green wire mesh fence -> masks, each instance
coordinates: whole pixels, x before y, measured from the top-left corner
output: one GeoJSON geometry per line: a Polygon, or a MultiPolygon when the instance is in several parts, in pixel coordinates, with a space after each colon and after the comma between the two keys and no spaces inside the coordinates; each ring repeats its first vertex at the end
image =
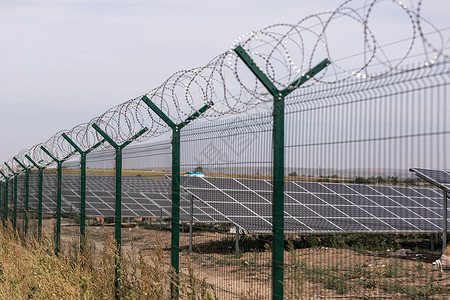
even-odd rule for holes
{"type": "Polygon", "coordinates": [[[446,120],[449,68],[440,32],[420,17],[421,0],[414,11],[397,1],[392,4],[410,19],[413,34],[407,47],[401,46],[401,59],[390,58],[367,24],[373,9],[379,1],[368,2],[362,11],[348,1],[331,13],[311,16],[294,25],[275,25],[240,37],[231,48],[202,67],[174,74],[160,86],[141,96],[114,107],[91,121],[57,133],[47,141],[22,151],[0,168],[5,181],[1,188],[3,216],[16,230],[42,240],[47,238],[55,244],[55,252],[75,259],[84,252],[105,248],[104,234],[114,234],[117,250],[112,262],[111,280],[116,298],[121,298],[127,290],[133,290],[143,298],[148,270],[160,275],[161,294],[165,297],[212,297],[223,299],[366,297],[395,297],[399,295],[449,295],[448,275],[428,276],[433,266],[424,264],[437,259],[437,242],[446,245],[446,207],[446,176],[438,189],[416,178],[409,168],[448,169],[445,152],[448,145],[449,124],[446,120]],[[334,55],[329,34],[332,22],[348,17],[364,28],[364,54],[344,63],[334,55]],[[426,61],[416,65],[407,66],[417,55],[416,45],[420,40],[426,61]],[[432,43],[423,28],[426,23],[442,41],[432,43]],[[135,146],[128,144],[152,138],[152,144],[135,146]],[[311,21],[322,21],[319,27],[308,27],[311,21]],[[426,254],[420,253],[426,245],[433,249],[426,254]],[[413,245],[414,250],[396,251],[413,245]],[[409,285],[410,274],[417,280],[409,285]],[[128,271],[138,265],[139,272],[128,271]]]}

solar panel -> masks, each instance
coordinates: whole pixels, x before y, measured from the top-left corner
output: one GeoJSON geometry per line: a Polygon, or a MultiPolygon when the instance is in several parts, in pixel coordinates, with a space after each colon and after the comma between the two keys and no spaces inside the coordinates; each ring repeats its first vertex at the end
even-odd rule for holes
{"type": "MultiPolygon", "coordinates": [[[[306,233],[360,232],[440,232],[442,212],[442,192],[437,189],[414,187],[404,187],[288,181],[285,185],[285,232],[306,233]]],[[[232,223],[249,232],[268,233],[272,231],[272,182],[267,180],[230,178],[198,177],[181,177],[180,221],[190,221],[191,201],[193,202],[193,222],[227,222],[232,223]]],[[[171,217],[171,181],[163,178],[133,177],[122,177],[122,217],[171,217]]],[[[87,180],[86,203],[86,215],[91,216],[115,216],[115,182],[113,176],[89,176],[87,180]]],[[[79,183],[80,179],[79,175],[64,175],[62,194],[62,213],[79,213],[80,206],[79,183]]],[[[49,213],[56,212],[56,174],[45,174],[43,211],[49,213]]],[[[37,211],[37,174],[32,174],[30,182],[30,208],[37,211]]],[[[19,180],[19,207],[23,207],[23,200],[24,181],[19,180]]]]}
{"type": "MultiPolygon", "coordinates": [[[[122,177],[122,217],[159,217],[167,218],[171,217],[172,202],[171,197],[171,182],[166,178],[130,177],[122,177]]],[[[115,176],[93,176],[89,175],[86,181],[86,216],[108,216],[113,217],[115,213],[115,176]]],[[[80,176],[64,174],[62,188],[62,212],[68,214],[78,214],[80,210],[80,176]]],[[[230,222],[223,215],[194,197],[193,202],[193,222],[230,222]]],[[[43,189],[43,213],[56,213],[56,174],[45,174],[43,189]]],[[[191,202],[191,195],[182,190],[180,200],[180,221],[190,222],[191,202]]],[[[38,210],[38,185],[37,174],[30,174],[30,192],[29,209],[38,210]]],[[[23,204],[25,184],[22,180],[19,185],[19,204],[25,208],[24,202],[23,204]]]]}
{"type": "MultiPolygon", "coordinates": [[[[43,182],[43,194],[42,209],[44,213],[56,213],[56,175],[50,174],[45,174],[43,182]]],[[[31,172],[29,183],[29,209],[37,211],[38,209],[38,175],[31,172]]],[[[18,183],[18,203],[20,208],[25,208],[25,180],[20,180],[18,183]]],[[[79,211],[74,204],[69,201],[70,197],[67,199],[62,196],[61,211],[68,214],[71,213],[71,208],[74,213],[79,211]]],[[[66,192],[70,194],[70,190],[66,192]]]]}
{"type": "Polygon", "coordinates": [[[450,192],[450,172],[442,170],[437,170],[418,168],[411,168],[410,171],[414,172],[416,175],[428,182],[440,188],[444,189],[448,192],[450,192]]]}
{"type": "MultiPolygon", "coordinates": [[[[442,205],[438,202],[442,195],[439,190],[423,188],[368,185],[287,181],[285,185],[285,231],[298,233],[369,232],[397,233],[402,232],[421,233],[439,232],[442,209],[442,205]]],[[[200,177],[181,177],[181,186],[190,193],[225,216],[230,221],[248,232],[261,233],[271,232],[272,226],[272,182],[265,180],[253,179],[200,177]]]]}

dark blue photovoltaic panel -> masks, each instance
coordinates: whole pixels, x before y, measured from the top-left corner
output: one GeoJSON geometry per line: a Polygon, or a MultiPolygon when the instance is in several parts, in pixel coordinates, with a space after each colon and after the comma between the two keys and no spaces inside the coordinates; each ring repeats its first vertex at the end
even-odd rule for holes
{"type": "MultiPolygon", "coordinates": [[[[162,217],[167,218],[171,216],[171,182],[166,178],[151,178],[138,176],[134,177],[124,176],[122,180],[122,217],[162,217]]],[[[86,181],[86,215],[91,216],[115,216],[115,178],[111,176],[89,176],[86,181]]],[[[80,175],[63,175],[61,211],[66,214],[78,214],[80,207],[80,175]]],[[[56,174],[44,174],[43,196],[44,194],[43,213],[56,213],[56,174]]],[[[195,222],[223,222],[228,220],[220,216],[220,221],[208,214],[209,206],[195,198],[193,200],[195,222]]],[[[190,196],[182,190],[180,202],[180,220],[188,222],[190,218],[190,196]]],[[[30,174],[30,209],[37,210],[38,199],[37,195],[38,185],[37,174],[30,174]]],[[[23,201],[25,190],[25,183],[22,179],[18,187],[19,197],[18,201],[24,207],[23,201]]]]}
{"type": "Polygon", "coordinates": [[[450,171],[440,170],[425,169],[419,168],[411,168],[410,171],[414,172],[416,175],[428,182],[438,187],[439,188],[443,189],[447,192],[450,193],[450,171]]]}
{"type": "Polygon", "coordinates": [[[368,195],[382,195],[374,189],[367,185],[350,184],[346,184],[346,186],[356,191],[358,194],[367,196],[368,195]]]}
{"type": "MultiPolygon", "coordinates": [[[[310,233],[357,232],[439,232],[437,225],[441,215],[435,208],[440,208],[437,200],[440,192],[434,189],[371,185],[343,184],[311,182],[298,182],[286,181],[285,186],[285,231],[310,233]]],[[[183,188],[195,195],[206,204],[210,205],[220,212],[231,222],[249,232],[270,232],[272,219],[272,185],[267,180],[199,177],[195,178],[181,179],[183,188]],[[242,207],[247,208],[249,212],[244,211],[242,207]],[[239,213],[248,213],[246,217],[239,213]]]]}
{"type": "Polygon", "coordinates": [[[336,218],[328,218],[329,221],[336,226],[340,228],[344,232],[361,232],[366,231],[369,229],[368,228],[355,220],[350,219],[336,218]]]}
{"type": "Polygon", "coordinates": [[[306,190],[298,185],[291,181],[286,181],[285,184],[285,192],[304,192],[302,193],[306,192],[306,190]]]}
{"type": "Polygon", "coordinates": [[[213,187],[220,190],[225,190],[223,189],[230,190],[243,190],[243,185],[241,184],[237,181],[231,178],[211,178],[208,181],[213,187]]]}
{"type": "Polygon", "coordinates": [[[422,195],[413,189],[408,187],[396,187],[395,189],[401,194],[408,197],[423,197],[423,195],[422,195]]]}
{"type": "Polygon", "coordinates": [[[360,195],[342,195],[342,197],[343,197],[353,204],[359,206],[365,206],[374,205],[374,202],[372,201],[368,198],[364,196],[360,195]]]}
{"type": "Polygon", "coordinates": [[[378,186],[374,185],[376,186],[371,186],[371,188],[386,196],[401,196],[403,195],[394,189],[394,188],[386,186],[378,186]]]}
{"type": "Polygon", "coordinates": [[[374,203],[381,206],[397,206],[397,205],[394,201],[389,198],[385,196],[377,196],[367,195],[369,196],[365,196],[369,199],[374,203]]]}
{"type": "Polygon", "coordinates": [[[340,217],[342,218],[346,216],[341,212],[334,208],[328,205],[310,205],[306,207],[310,208],[309,209],[317,213],[317,214],[326,218],[336,217],[340,217]]]}
{"type": "Polygon", "coordinates": [[[334,206],[342,212],[355,218],[369,218],[371,217],[370,213],[359,207],[355,206],[334,206]]]}
{"type": "Polygon", "coordinates": [[[371,206],[369,207],[363,207],[364,211],[365,210],[374,216],[380,218],[397,218],[399,217],[395,215],[385,208],[377,206],[371,206]]]}
{"type": "MultiPolygon", "coordinates": [[[[285,184],[285,232],[321,233],[346,232],[439,232],[442,215],[442,190],[421,187],[408,187],[288,181],[285,184]]],[[[190,221],[191,202],[193,200],[194,222],[225,222],[232,223],[249,232],[268,233],[272,231],[272,183],[267,180],[239,178],[189,177],[181,176],[181,184],[180,219],[185,222],[190,221]]],[[[123,217],[171,217],[171,181],[163,178],[131,177],[123,177],[122,210],[123,217]]],[[[115,182],[112,176],[87,176],[87,216],[114,216],[115,200],[115,182]]],[[[63,175],[62,213],[79,213],[79,175],[63,175]]],[[[54,213],[56,209],[56,174],[45,174],[43,212],[54,213]]],[[[37,174],[30,181],[30,207],[37,210],[37,174]]],[[[24,180],[20,180],[19,189],[19,206],[23,207],[24,180]]],[[[429,172],[427,174],[443,181],[447,180],[446,174],[429,172]]],[[[450,186],[449,182],[442,185],[450,186]]]]}
{"type": "Polygon", "coordinates": [[[304,189],[312,193],[330,193],[330,190],[325,187],[325,186],[318,184],[314,182],[293,182],[294,184],[299,186],[304,189]]]}
{"type": "Polygon", "coordinates": [[[350,188],[343,184],[321,183],[323,185],[329,189],[337,194],[352,195],[356,195],[357,193],[356,191],[350,188]]]}
{"type": "Polygon", "coordinates": [[[323,200],[316,196],[312,194],[308,193],[290,193],[288,192],[284,194],[286,194],[288,199],[287,200],[285,195],[285,203],[291,203],[310,204],[324,204],[324,200],[323,200]]]}
{"type": "MultiPolygon", "coordinates": [[[[301,218],[305,218],[309,216],[318,216],[320,215],[316,213],[307,206],[299,204],[285,204],[285,211],[289,214],[296,217],[301,218]]],[[[268,212],[268,216],[272,215],[271,207],[270,206],[270,211],[268,212]]]]}
{"type": "Polygon", "coordinates": [[[434,189],[422,188],[413,187],[412,189],[422,195],[426,197],[429,197],[435,199],[442,199],[442,192],[439,190],[434,189]]]}
{"type": "Polygon", "coordinates": [[[266,191],[271,192],[273,188],[272,184],[269,182],[264,180],[246,179],[236,179],[236,180],[252,190],[257,191],[266,191]]]}
{"type": "Polygon", "coordinates": [[[391,197],[391,199],[397,203],[402,206],[409,207],[414,207],[418,206],[418,203],[411,198],[405,197],[391,197]]]}
{"type": "Polygon", "coordinates": [[[411,171],[416,173],[417,175],[430,182],[434,181],[435,183],[442,184],[450,184],[450,173],[446,171],[442,170],[437,170],[418,168],[412,168],[411,171]]]}
{"type": "Polygon", "coordinates": [[[363,225],[375,232],[395,232],[395,228],[391,226],[382,220],[381,219],[369,218],[361,218],[356,220],[363,225]]]}
{"type": "Polygon", "coordinates": [[[326,203],[333,205],[348,205],[352,203],[340,195],[334,194],[324,194],[316,193],[318,194],[314,194],[326,203]]]}

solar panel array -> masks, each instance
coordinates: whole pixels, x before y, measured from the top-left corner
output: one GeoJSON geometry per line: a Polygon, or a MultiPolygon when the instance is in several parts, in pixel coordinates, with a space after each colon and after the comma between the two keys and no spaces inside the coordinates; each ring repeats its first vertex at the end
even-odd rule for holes
{"type": "MultiPolygon", "coordinates": [[[[415,187],[408,187],[287,181],[285,185],[285,231],[295,233],[376,232],[390,233],[395,232],[428,233],[441,231],[442,215],[442,192],[438,189],[415,187]]],[[[258,233],[269,233],[272,229],[272,183],[266,180],[250,179],[202,177],[183,177],[181,183],[180,219],[186,222],[190,220],[191,201],[193,201],[193,222],[227,222],[232,223],[249,232],[258,233]]],[[[122,217],[171,217],[171,185],[170,178],[122,177],[122,217]]],[[[113,176],[88,176],[86,191],[86,215],[91,216],[113,217],[115,213],[115,181],[113,176]]],[[[80,205],[80,175],[64,175],[62,191],[62,213],[79,213],[80,205]]],[[[47,213],[54,213],[56,209],[56,175],[44,174],[43,211],[47,213]]],[[[37,174],[32,174],[30,181],[30,208],[37,210],[37,174]]],[[[23,202],[24,180],[19,180],[19,207],[24,207],[23,202]]]]}
{"type": "MultiPolygon", "coordinates": [[[[290,181],[285,183],[285,231],[299,233],[364,232],[409,232],[413,233],[426,232],[440,232],[442,209],[442,195],[441,190],[416,187],[406,187],[308,182],[296,182],[290,181]]],[[[273,187],[270,181],[254,179],[197,177],[182,177],[181,183],[183,187],[195,196],[211,206],[228,218],[232,222],[246,231],[260,233],[270,232],[272,225],[272,191],[273,187]]]]}
{"type": "MultiPolygon", "coordinates": [[[[44,213],[52,213],[56,212],[56,175],[49,174],[45,174],[43,178],[43,194],[42,209],[44,213]]],[[[29,187],[29,209],[38,211],[38,175],[34,173],[30,174],[29,187]]],[[[18,208],[22,211],[25,207],[25,181],[24,176],[20,176],[18,182],[18,208]]],[[[64,213],[76,213],[77,211],[75,203],[71,203],[66,199],[62,196],[61,211],[64,213]]],[[[63,191],[64,193],[64,186],[63,191]]]]}
{"type": "MultiPolygon", "coordinates": [[[[122,217],[146,217],[167,218],[171,217],[172,203],[171,198],[171,182],[166,178],[128,177],[122,177],[122,217]]],[[[114,217],[115,213],[115,176],[88,176],[86,183],[86,216],[114,217]]],[[[63,175],[62,196],[62,212],[68,214],[80,212],[80,175],[63,175]]],[[[56,213],[56,175],[45,173],[43,191],[43,213],[56,213]]],[[[193,203],[193,218],[195,222],[227,222],[228,220],[216,212],[209,206],[194,198],[193,203]]],[[[34,210],[38,210],[38,183],[36,174],[31,174],[30,179],[30,194],[29,207],[34,210]]],[[[191,196],[182,191],[180,203],[180,220],[188,222],[190,217],[191,196]]],[[[24,208],[24,181],[20,180],[19,185],[18,207],[24,208]]]]}
{"type": "Polygon", "coordinates": [[[449,171],[441,170],[437,170],[418,168],[411,168],[410,171],[414,172],[418,176],[430,183],[436,186],[445,190],[450,193],[450,173],[449,171]]]}

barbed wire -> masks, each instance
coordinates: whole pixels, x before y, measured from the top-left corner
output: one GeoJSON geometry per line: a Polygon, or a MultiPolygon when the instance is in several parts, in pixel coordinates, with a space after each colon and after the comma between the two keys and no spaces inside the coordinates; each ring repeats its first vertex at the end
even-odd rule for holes
{"type": "MultiPolygon", "coordinates": [[[[422,17],[422,0],[410,0],[409,7],[402,1],[370,0],[365,1],[363,6],[356,7],[361,1],[346,0],[336,10],[307,16],[295,24],[275,24],[256,31],[252,31],[241,36],[233,42],[229,50],[219,55],[201,67],[176,72],[159,86],[144,95],[176,124],[181,123],[205,105],[210,105],[209,109],[200,117],[212,119],[225,115],[242,113],[248,111],[261,104],[272,101],[273,97],[247,67],[233,50],[238,46],[242,47],[277,88],[282,90],[309,71],[320,61],[327,57],[331,64],[326,69],[308,80],[302,87],[309,87],[315,84],[332,84],[343,81],[351,77],[371,78],[384,76],[401,67],[408,58],[418,56],[414,51],[418,46],[423,54],[422,64],[429,67],[440,59],[449,59],[444,50],[446,46],[442,33],[429,21],[422,17]],[[402,43],[398,45],[394,43],[382,43],[383,36],[377,33],[380,20],[376,15],[381,11],[381,17],[387,13],[398,14],[398,18],[404,17],[407,21],[402,23],[402,43]],[[425,34],[430,27],[434,34],[425,34]],[[359,55],[349,55],[348,49],[359,55]],[[345,47],[335,45],[337,43],[345,43],[345,47]]],[[[52,158],[41,149],[42,145],[58,159],[63,159],[74,152],[74,148],[62,137],[63,132],[84,151],[91,148],[104,139],[91,125],[95,123],[99,126],[118,144],[129,140],[144,127],[149,129],[137,140],[145,140],[167,133],[170,129],[158,115],[139,96],[111,108],[101,115],[86,123],[80,124],[69,130],[58,132],[45,142],[22,151],[15,157],[30,166],[25,157],[26,153],[39,165],[46,166],[52,163],[52,158]]],[[[22,168],[14,159],[9,159],[10,166],[18,170],[22,168]]],[[[11,173],[3,164],[0,168],[6,173],[11,173]]],[[[108,148],[110,144],[104,143],[99,148],[108,148]]]]}

